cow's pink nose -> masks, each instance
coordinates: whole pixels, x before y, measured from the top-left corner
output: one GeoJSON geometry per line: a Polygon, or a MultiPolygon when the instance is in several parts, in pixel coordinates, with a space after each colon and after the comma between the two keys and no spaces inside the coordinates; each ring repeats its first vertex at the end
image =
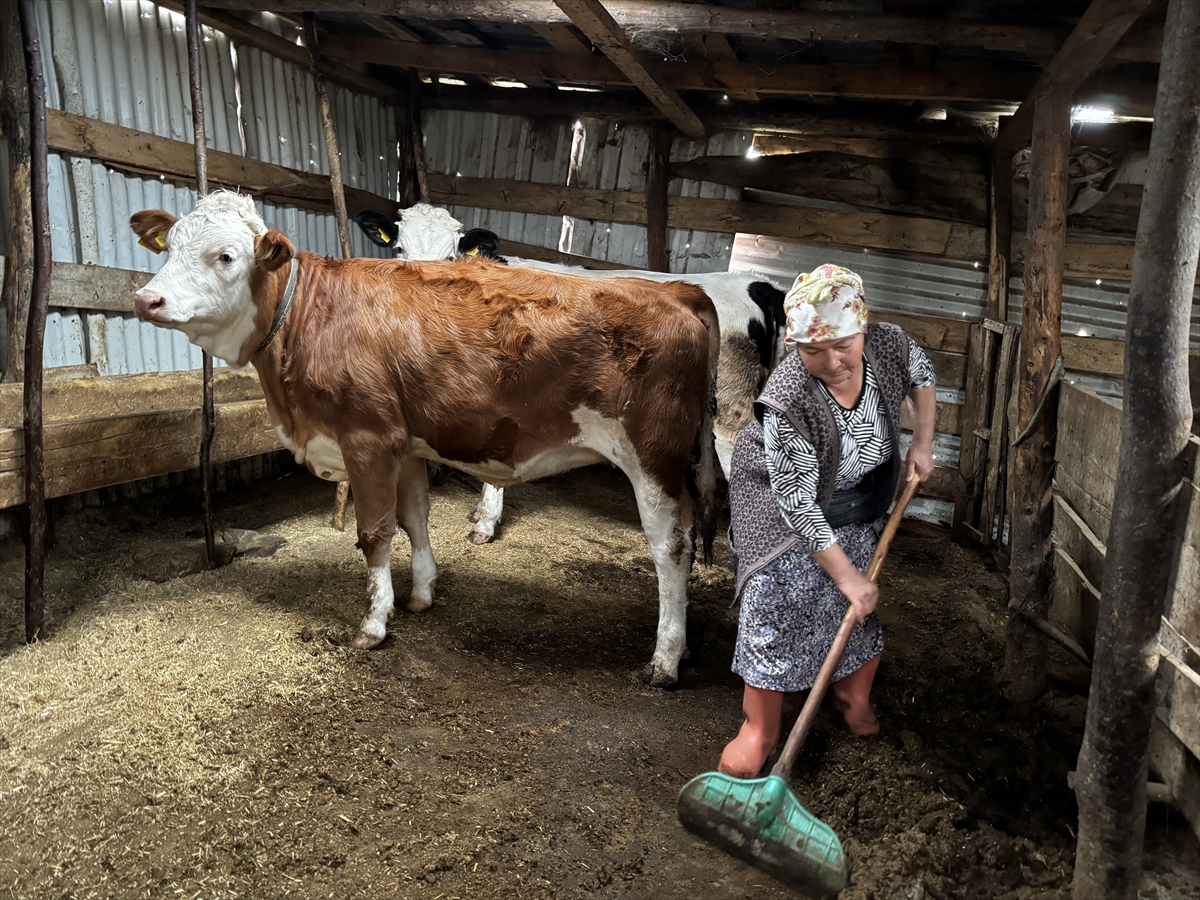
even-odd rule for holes
{"type": "Polygon", "coordinates": [[[161,314],[165,306],[165,299],[161,294],[143,289],[135,293],[134,311],[138,318],[145,320],[152,320],[161,314]]]}

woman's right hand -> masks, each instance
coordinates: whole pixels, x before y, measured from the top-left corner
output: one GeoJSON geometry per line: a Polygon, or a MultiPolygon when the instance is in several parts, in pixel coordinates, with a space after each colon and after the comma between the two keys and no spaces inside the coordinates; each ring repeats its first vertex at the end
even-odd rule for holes
{"type": "Polygon", "coordinates": [[[836,582],[838,588],[846,597],[855,611],[856,621],[860,624],[876,609],[879,593],[877,585],[856,569],[853,569],[836,582]]]}

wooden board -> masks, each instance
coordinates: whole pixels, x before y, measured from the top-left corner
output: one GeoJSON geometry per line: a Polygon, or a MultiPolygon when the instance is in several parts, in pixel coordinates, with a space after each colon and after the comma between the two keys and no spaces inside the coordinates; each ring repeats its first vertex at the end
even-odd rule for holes
{"type": "MultiPolygon", "coordinates": [[[[47,112],[48,145],[51,150],[96,160],[119,170],[141,175],[160,176],[190,182],[195,180],[194,145],[50,108],[47,112]]],[[[209,148],[207,164],[210,190],[225,187],[271,200],[327,212],[333,209],[330,177],[291,169],[209,148]]],[[[378,209],[394,215],[399,211],[396,202],[357,188],[345,187],[345,196],[348,212],[352,215],[364,209],[378,209]]]]}
{"type": "MultiPolygon", "coordinates": [[[[966,259],[982,259],[986,256],[984,228],[954,225],[940,220],[872,213],[863,213],[714,199],[673,196],[669,198],[668,227],[723,233],[745,232],[798,240],[918,253],[966,259]]],[[[646,225],[646,195],[630,191],[580,188],[503,179],[472,178],[429,173],[430,203],[556,216],[567,215],[590,220],[646,225]]]]}
{"type": "MultiPolygon", "coordinates": [[[[131,415],[152,411],[199,408],[202,402],[202,377],[200,369],[176,372],[47,380],[43,389],[43,415],[46,422],[51,422],[131,415]]],[[[214,397],[217,404],[262,399],[262,390],[257,374],[252,367],[236,369],[222,367],[214,370],[214,397]]],[[[20,428],[23,421],[23,385],[19,383],[0,384],[0,428],[20,428]]]]}
{"type": "Polygon", "coordinates": [[[1095,638],[1100,600],[1100,590],[1098,584],[1085,577],[1079,565],[1060,547],[1055,547],[1054,581],[1047,620],[1076,641],[1091,657],[1095,651],[1095,638]]]}
{"type": "MultiPolygon", "coordinates": [[[[1191,480],[1184,482],[1180,503],[1180,512],[1175,529],[1177,544],[1174,578],[1171,587],[1165,616],[1177,632],[1193,645],[1200,646],[1200,491],[1191,480]]],[[[1200,708],[1195,712],[1200,718],[1200,708]]]]}
{"type": "MultiPolygon", "coordinates": [[[[198,467],[202,412],[197,408],[146,412],[85,420],[46,423],[44,434],[46,497],[53,498],[198,467]]],[[[215,463],[280,449],[267,417],[265,399],[218,405],[212,458],[215,463]]],[[[0,509],[24,503],[23,432],[19,428],[0,429],[0,509]]]]}
{"type": "Polygon", "coordinates": [[[1071,559],[1086,579],[1097,588],[1101,586],[1106,555],[1106,546],[1061,493],[1056,493],[1054,500],[1053,540],[1071,559]]]}
{"type": "Polygon", "coordinates": [[[1200,757],[1200,674],[1176,655],[1163,650],[1158,673],[1163,700],[1159,708],[1158,715],[1174,736],[1196,757],[1200,757]]]}
{"type": "Polygon", "coordinates": [[[1106,542],[1115,490],[1121,428],[1121,412],[1119,407],[1083,389],[1064,383],[1061,387],[1059,406],[1059,422],[1056,456],[1059,466],[1056,476],[1059,486],[1068,501],[1099,539],[1106,542]]]}
{"type": "Polygon", "coordinates": [[[971,323],[964,319],[957,319],[879,311],[870,311],[871,322],[885,322],[899,325],[915,341],[925,349],[965,354],[968,348],[970,327],[971,323]]]}
{"type": "Polygon", "coordinates": [[[965,387],[968,367],[968,356],[963,354],[944,352],[924,348],[933,364],[938,387],[961,390],[965,387]]]}
{"type": "Polygon", "coordinates": [[[996,334],[977,322],[970,327],[968,359],[963,409],[961,415],[962,436],[960,444],[959,468],[964,490],[957,499],[952,524],[957,533],[962,531],[964,525],[981,535],[976,518],[978,504],[977,499],[981,493],[981,461],[986,458],[986,443],[990,436],[990,425],[987,421],[987,366],[991,355],[988,349],[996,334]]]}
{"type": "Polygon", "coordinates": [[[1152,769],[1157,772],[1170,789],[1176,806],[1189,821],[1195,834],[1200,838],[1200,762],[1170,730],[1157,714],[1152,722],[1149,745],[1149,762],[1152,769]]]}

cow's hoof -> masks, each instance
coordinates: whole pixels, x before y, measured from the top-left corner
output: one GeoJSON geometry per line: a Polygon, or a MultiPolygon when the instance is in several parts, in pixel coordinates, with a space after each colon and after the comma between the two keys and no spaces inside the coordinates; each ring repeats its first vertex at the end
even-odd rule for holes
{"type": "Polygon", "coordinates": [[[405,605],[405,609],[409,612],[414,613],[419,613],[428,610],[432,605],[432,600],[428,600],[416,597],[410,597],[408,601],[405,605]]]}
{"type": "Polygon", "coordinates": [[[491,542],[494,536],[477,531],[475,531],[470,534],[468,539],[473,543],[477,545],[482,545],[491,542]]]}
{"type": "Polygon", "coordinates": [[[654,663],[646,665],[645,674],[648,679],[651,686],[658,688],[669,688],[675,686],[678,680],[677,675],[670,672],[664,668],[660,667],[654,663]]]}
{"type": "Polygon", "coordinates": [[[378,646],[384,639],[385,635],[377,636],[373,635],[359,629],[350,645],[354,648],[361,649],[372,649],[378,646]]]}

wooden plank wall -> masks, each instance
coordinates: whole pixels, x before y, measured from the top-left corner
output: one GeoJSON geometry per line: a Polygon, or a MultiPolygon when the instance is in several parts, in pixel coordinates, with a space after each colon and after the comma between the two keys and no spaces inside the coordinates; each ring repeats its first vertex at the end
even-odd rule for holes
{"type": "MultiPolygon", "coordinates": [[[[1055,578],[1049,620],[1092,654],[1107,539],[1115,489],[1120,436],[1120,407],[1071,384],[1063,384],[1060,398],[1054,516],[1055,578]]],[[[1172,588],[1159,637],[1161,657],[1158,673],[1158,704],[1151,735],[1151,763],[1170,787],[1176,803],[1200,837],[1200,539],[1200,489],[1196,488],[1200,440],[1193,436],[1176,526],[1172,588]]]]}

